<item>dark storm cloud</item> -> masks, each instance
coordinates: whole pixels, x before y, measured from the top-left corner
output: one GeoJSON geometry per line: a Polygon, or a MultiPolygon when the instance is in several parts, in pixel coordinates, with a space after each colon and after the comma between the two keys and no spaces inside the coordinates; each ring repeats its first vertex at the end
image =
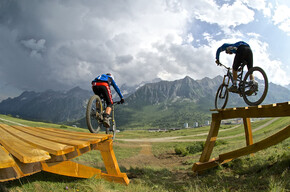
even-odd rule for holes
{"type": "MultiPolygon", "coordinates": [[[[156,30],[151,23],[150,13],[162,8],[163,4],[157,3],[157,8],[151,8],[146,2],[138,3],[134,1],[123,2],[101,1],[40,1],[36,0],[28,1],[5,0],[0,2],[0,34],[1,42],[0,49],[1,75],[0,79],[22,90],[62,89],[76,85],[83,86],[89,86],[89,82],[100,73],[112,71],[121,83],[137,83],[147,79],[155,78],[158,74],[158,69],[162,69],[158,54],[152,53],[147,53],[152,42],[160,40],[165,32],[156,30]],[[139,74],[139,76],[131,78],[126,74],[139,74]],[[149,56],[154,58],[143,58],[149,56]]],[[[165,28],[174,30],[176,26],[172,24],[166,24],[165,28]]],[[[170,16],[170,12],[163,15],[159,13],[156,17],[170,16]]]]}

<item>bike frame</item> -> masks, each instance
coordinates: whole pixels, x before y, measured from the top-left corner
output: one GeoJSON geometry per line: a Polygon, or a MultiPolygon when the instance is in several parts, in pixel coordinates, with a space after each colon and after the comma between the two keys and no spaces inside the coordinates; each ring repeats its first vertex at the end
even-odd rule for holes
{"type": "MultiPolygon", "coordinates": [[[[120,102],[118,101],[119,102],[114,102],[112,106],[111,107],[112,111],[111,112],[110,118],[112,119],[112,125],[115,125],[115,121],[114,116],[115,112],[114,111],[114,105],[118,104],[120,102]]],[[[100,115],[102,116],[105,111],[107,107],[106,103],[104,99],[104,98],[101,97],[101,101],[103,106],[103,110],[100,115]]]]}
{"type": "MultiPolygon", "coordinates": [[[[227,73],[228,74],[224,75],[223,82],[222,82],[227,88],[228,86],[230,81],[232,84],[234,80],[233,77],[231,70],[231,68],[226,66],[222,64],[219,65],[221,65],[227,69],[227,73]]],[[[244,81],[242,80],[243,74],[243,69],[246,64],[247,63],[241,63],[243,64],[239,67],[238,72],[237,81],[239,82],[238,85],[239,85],[238,87],[239,93],[240,91],[241,83],[244,81]]]]}

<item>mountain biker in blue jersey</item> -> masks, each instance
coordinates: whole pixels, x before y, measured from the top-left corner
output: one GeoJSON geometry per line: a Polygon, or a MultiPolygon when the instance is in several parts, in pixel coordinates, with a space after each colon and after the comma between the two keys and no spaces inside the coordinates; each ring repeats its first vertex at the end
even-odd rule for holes
{"type": "MultiPolygon", "coordinates": [[[[248,70],[252,68],[253,66],[253,55],[252,51],[250,47],[247,43],[243,41],[240,41],[233,44],[230,44],[226,43],[217,49],[216,54],[216,64],[219,65],[220,65],[219,57],[220,53],[221,52],[225,51],[228,54],[235,54],[235,58],[234,59],[232,69],[233,67],[233,84],[229,89],[230,92],[234,92],[236,93],[238,92],[237,83],[237,74],[239,66],[243,63],[246,62],[248,70]]],[[[258,83],[254,81],[254,77],[251,73],[250,78],[250,84],[256,84],[258,83]]]]}
{"type": "Polygon", "coordinates": [[[113,103],[113,101],[110,86],[112,85],[119,96],[121,100],[121,104],[125,103],[124,102],[124,99],[119,88],[110,73],[106,73],[108,74],[103,74],[96,77],[92,82],[92,88],[95,94],[101,96],[105,99],[107,106],[107,107],[104,114],[103,115],[104,118],[103,121],[105,127],[110,127],[109,116],[111,112],[113,103]]]}

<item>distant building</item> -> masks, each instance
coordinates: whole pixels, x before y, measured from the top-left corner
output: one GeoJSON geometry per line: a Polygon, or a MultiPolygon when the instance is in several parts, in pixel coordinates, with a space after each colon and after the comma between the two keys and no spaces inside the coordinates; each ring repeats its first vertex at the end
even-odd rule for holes
{"type": "Polygon", "coordinates": [[[188,128],[188,123],[184,123],[184,128],[188,128]]]}
{"type": "Polygon", "coordinates": [[[198,122],[195,122],[194,125],[195,129],[196,128],[199,126],[198,122]]]}
{"type": "Polygon", "coordinates": [[[209,126],[210,125],[210,121],[206,121],[205,124],[205,126],[209,126]]]}

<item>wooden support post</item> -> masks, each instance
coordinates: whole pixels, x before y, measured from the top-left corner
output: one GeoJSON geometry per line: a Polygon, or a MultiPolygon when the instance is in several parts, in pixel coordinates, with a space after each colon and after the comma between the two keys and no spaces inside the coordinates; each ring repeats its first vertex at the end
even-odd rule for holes
{"type": "Polygon", "coordinates": [[[253,138],[251,126],[250,118],[243,118],[244,128],[245,130],[246,144],[248,146],[253,144],[253,138]]]}
{"type": "Polygon", "coordinates": [[[106,170],[107,170],[107,174],[102,173],[102,177],[103,177],[107,180],[116,182],[121,183],[129,184],[129,180],[126,174],[121,172],[116,159],[115,154],[113,150],[113,141],[114,140],[110,139],[103,142],[97,144],[96,149],[100,150],[106,170]]]}
{"type": "Polygon", "coordinates": [[[286,128],[271,136],[254,144],[251,125],[250,118],[261,117],[281,117],[290,116],[290,101],[288,102],[275,104],[254,106],[212,110],[210,111],[218,111],[218,113],[212,114],[212,122],[211,126],[205,145],[204,149],[201,155],[200,160],[193,165],[192,170],[195,172],[200,172],[204,170],[230,161],[235,158],[245,155],[251,154],[268,147],[276,144],[290,137],[290,124],[286,128]],[[243,118],[246,142],[246,147],[226,153],[219,155],[219,157],[209,160],[217,137],[221,120],[226,119],[232,119],[234,118],[243,118]]]}
{"type": "Polygon", "coordinates": [[[221,119],[219,115],[217,114],[212,114],[212,121],[210,130],[206,141],[204,149],[202,153],[199,161],[202,162],[207,162],[210,158],[212,152],[215,144],[215,142],[217,138],[218,133],[221,121],[221,119]]]}

